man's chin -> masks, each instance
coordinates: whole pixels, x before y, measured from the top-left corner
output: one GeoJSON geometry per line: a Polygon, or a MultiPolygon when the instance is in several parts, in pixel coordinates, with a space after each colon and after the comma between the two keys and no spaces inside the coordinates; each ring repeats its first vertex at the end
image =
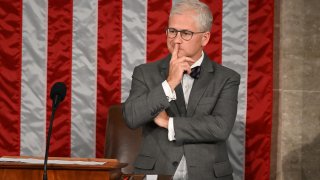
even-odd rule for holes
{"type": "Polygon", "coordinates": [[[177,54],[178,58],[186,56],[186,54],[184,53],[180,53],[180,52],[177,54]]]}

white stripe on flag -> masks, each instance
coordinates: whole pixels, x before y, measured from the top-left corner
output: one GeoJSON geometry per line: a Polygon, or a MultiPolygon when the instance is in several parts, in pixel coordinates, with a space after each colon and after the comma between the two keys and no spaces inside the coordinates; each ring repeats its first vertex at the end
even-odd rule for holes
{"type": "Polygon", "coordinates": [[[172,0],[172,6],[173,6],[178,2],[181,0],[172,0]]]}
{"type": "Polygon", "coordinates": [[[96,138],[96,92],[97,60],[97,20],[98,4],[97,0],[87,1],[89,0],[78,0],[73,2],[73,35],[72,58],[72,94],[71,120],[72,118],[71,127],[71,157],[95,157],[96,138]]]}
{"type": "Polygon", "coordinates": [[[228,143],[228,147],[230,160],[233,166],[234,172],[234,179],[239,180],[244,178],[245,149],[245,129],[246,115],[247,85],[248,53],[247,55],[248,49],[248,0],[241,0],[237,1],[231,0],[223,0],[223,17],[222,54],[222,64],[232,69],[237,71],[241,76],[241,83],[239,88],[238,107],[238,111],[236,121],[232,132],[229,138],[228,143]]]}
{"type": "Polygon", "coordinates": [[[47,22],[48,6],[46,0],[41,0],[37,1],[31,0],[23,0],[22,42],[22,64],[21,97],[21,122],[20,155],[41,156],[44,154],[45,149],[46,107],[46,84],[47,44],[47,22]]]}
{"type": "Polygon", "coordinates": [[[125,101],[129,94],[129,89],[131,89],[131,78],[134,67],[138,65],[146,62],[146,42],[147,34],[146,36],[147,24],[146,14],[147,8],[147,0],[134,0],[136,1],[128,0],[123,0],[122,26],[122,73],[121,96],[121,102],[125,101]]]}

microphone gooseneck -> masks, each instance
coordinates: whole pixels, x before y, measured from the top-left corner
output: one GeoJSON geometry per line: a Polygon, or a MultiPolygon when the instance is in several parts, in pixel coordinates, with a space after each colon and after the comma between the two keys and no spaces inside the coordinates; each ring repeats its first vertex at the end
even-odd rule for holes
{"type": "Polygon", "coordinates": [[[43,180],[47,180],[47,168],[48,154],[50,145],[50,141],[52,130],[53,123],[55,112],[60,102],[61,102],[64,100],[66,93],[66,85],[62,82],[57,82],[51,87],[50,97],[52,100],[52,111],[50,121],[49,128],[47,136],[46,146],[44,162],[44,167],[43,180]]]}

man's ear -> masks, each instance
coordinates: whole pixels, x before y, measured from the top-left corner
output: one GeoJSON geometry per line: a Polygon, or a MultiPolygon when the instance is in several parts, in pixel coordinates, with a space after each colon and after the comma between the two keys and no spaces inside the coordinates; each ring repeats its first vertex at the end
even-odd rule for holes
{"type": "Polygon", "coordinates": [[[202,47],[206,46],[210,39],[210,37],[211,33],[209,32],[204,32],[202,38],[202,42],[201,43],[202,47]]]}

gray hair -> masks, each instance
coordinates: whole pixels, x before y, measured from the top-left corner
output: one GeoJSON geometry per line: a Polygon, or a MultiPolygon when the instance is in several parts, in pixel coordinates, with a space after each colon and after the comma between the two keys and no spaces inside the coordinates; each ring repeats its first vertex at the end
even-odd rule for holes
{"type": "Polygon", "coordinates": [[[210,9],[206,4],[201,2],[198,0],[180,0],[174,4],[170,12],[170,17],[175,14],[180,14],[187,10],[193,10],[199,15],[195,17],[195,19],[198,23],[199,27],[201,31],[208,31],[210,32],[212,26],[213,16],[212,18],[212,13],[210,9]]]}

